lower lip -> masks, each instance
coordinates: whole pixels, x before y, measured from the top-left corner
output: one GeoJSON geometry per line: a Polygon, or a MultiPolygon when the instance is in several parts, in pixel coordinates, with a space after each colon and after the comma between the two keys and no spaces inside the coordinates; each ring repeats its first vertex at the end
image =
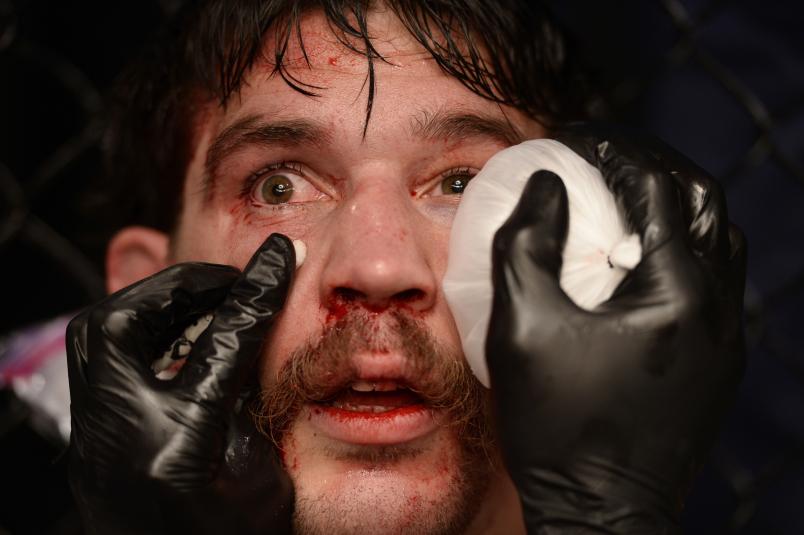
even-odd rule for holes
{"type": "Polygon", "coordinates": [[[384,412],[360,412],[319,405],[307,405],[310,423],[324,435],[336,440],[353,444],[370,445],[385,445],[405,443],[429,434],[439,426],[434,412],[424,405],[413,405],[401,407],[384,412]]]}

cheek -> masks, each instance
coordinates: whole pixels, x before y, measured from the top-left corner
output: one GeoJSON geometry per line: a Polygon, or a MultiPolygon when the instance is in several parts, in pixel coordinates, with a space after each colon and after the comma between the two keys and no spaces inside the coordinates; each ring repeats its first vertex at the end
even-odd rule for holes
{"type": "Polygon", "coordinates": [[[232,265],[241,269],[245,267],[260,245],[273,233],[280,233],[293,240],[300,239],[310,246],[313,239],[316,221],[322,217],[322,210],[314,210],[304,207],[295,207],[285,210],[274,210],[269,215],[266,211],[239,204],[232,207],[210,209],[198,214],[187,214],[172,242],[173,248],[173,260],[177,262],[190,261],[202,261],[232,265]]]}
{"type": "MultiPolygon", "coordinates": [[[[297,269],[284,306],[267,336],[263,351],[260,374],[262,384],[271,382],[291,353],[306,343],[314,340],[322,334],[326,323],[327,310],[322,304],[320,288],[326,267],[328,244],[326,232],[305,229],[301,236],[288,233],[291,238],[303,240],[307,247],[307,256],[303,265],[297,269]]],[[[260,244],[256,243],[255,248],[260,244]]]]}
{"type": "Polygon", "coordinates": [[[430,263],[433,270],[438,276],[439,282],[443,277],[447,265],[449,246],[449,239],[452,221],[454,212],[449,219],[447,225],[438,228],[433,233],[431,241],[430,263]]]}
{"type": "Polygon", "coordinates": [[[245,258],[244,265],[261,244],[273,233],[280,233],[293,240],[303,240],[309,249],[316,239],[317,230],[326,226],[327,215],[334,209],[333,202],[319,202],[294,205],[278,205],[272,208],[239,204],[227,210],[225,216],[227,222],[226,239],[231,256],[242,262],[244,251],[251,252],[245,258]]]}
{"type": "Polygon", "coordinates": [[[318,282],[321,272],[311,263],[306,263],[297,270],[284,306],[267,336],[263,349],[260,371],[261,383],[267,384],[273,381],[282,366],[292,353],[308,341],[312,341],[322,334],[324,327],[323,312],[318,295],[318,282]]]}
{"type": "Polygon", "coordinates": [[[430,202],[426,199],[422,199],[418,207],[420,216],[416,218],[417,222],[399,238],[401,247],[414,247],[426,263],[429,270],[433,273],[439,284],[436,291],[440,292],[440,283],[446,271],[448,258],[449,240],[455,209],[447,207],[442,211],[443,205],[430,202]]]}

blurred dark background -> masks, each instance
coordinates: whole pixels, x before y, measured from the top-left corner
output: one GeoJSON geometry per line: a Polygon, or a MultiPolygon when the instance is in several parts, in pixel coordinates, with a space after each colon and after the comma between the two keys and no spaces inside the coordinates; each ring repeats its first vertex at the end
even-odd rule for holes
{"type": "MultiPolygon", "coordinates": [[[[804,9],[798,1],[720,0],[631,0],[616,2],[555,0],[550,3],[576,41],[578,51],[594,77],[594,114],[655,132],[721,180],[726,189],[731,219],[745,230],[750,248],[746,309],[749,361],[739,398],[718,443],[687,504],[684,526],[689,534],[804,534],[804,231],[804,9]]],[[[135,2],[76,3],[36,0],[0,0],[0,296],[0,341],[20,329],[72,311],[103,295],[102,263],[105,232],[86,202],[99,172],[100,123],[104,113],[103,96],[118,72],[167,16],[174,12],[180,0],[142,0],[135,2]]],[[[80,533],[80,525],[69,495],[63,444],[32,426],[30,410],[8,388],[0,390],[0,533],[80,533]]]]}

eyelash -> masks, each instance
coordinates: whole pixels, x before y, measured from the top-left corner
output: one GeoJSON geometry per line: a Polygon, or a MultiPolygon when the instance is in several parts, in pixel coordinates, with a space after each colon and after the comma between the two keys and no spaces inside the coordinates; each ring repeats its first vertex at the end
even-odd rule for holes
{"type": "Polygon", "coordinates": [[[478,171],[472,169],[472,168],[463,166],[461,167],[453,168],[441,173],[435,185],[430,188],[423,196],[430,196],[433,192],[437,192],[442,185],[444,180],[451,178],[457,178],[469,181],[477,175],[478,171]]]}
{"type": "Polygon", "coordinates": [[[478,174],[468,167],[460,167],[458,168],[453,168],[441,173],[440,178],[443,179],[452,176],[458,176],[471,178],[478,174]]]}

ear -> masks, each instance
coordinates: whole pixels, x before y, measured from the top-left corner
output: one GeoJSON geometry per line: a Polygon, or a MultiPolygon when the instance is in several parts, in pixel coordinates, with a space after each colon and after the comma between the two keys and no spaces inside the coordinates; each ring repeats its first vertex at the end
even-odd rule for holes
{"type": "Polygon", "coordinates": [[[145,278],[167,267],[169,251],[169,239],[167,234],[152,228],[134,226],[124,228],[113,237],[108,246],[106,256],[106,288],[111,293],[145,278]]]}

